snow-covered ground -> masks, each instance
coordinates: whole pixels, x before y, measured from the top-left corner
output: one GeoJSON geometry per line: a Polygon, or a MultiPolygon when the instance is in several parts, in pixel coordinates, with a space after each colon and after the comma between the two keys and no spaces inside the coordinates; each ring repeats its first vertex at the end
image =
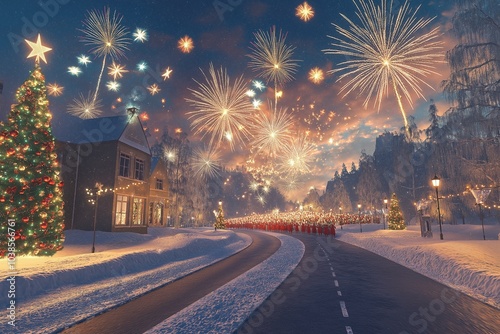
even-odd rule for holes
{"type": "MultiPolygon", "coordinates": [[[[52,258],[22,257],[16,259],[16,329],[7,324],[7,312],[4,306],[0,311],[0,333],[47,333],[57,330],[120,304],[228,256],[248,246],[252,240],[234,231],[224,231],[202,228],[198,229],[151,229],[148,235],[97,232],[96,253],[90,254],[92,238],[91,232],[67,231],[65,249],[52,258]]],[[[417,226],[411,226],[405,231],[382,230],[382,225],[363,225],[363,233],[359,232],[359,225],[345,226],[337,231],[337,236],[340,240],[365,248],[490,304],[500,309],[500,257],[499,224],[485,225],[487,241],[482,239],[481,225],[443,225],[444,240],[439,240],[439,229],[433,225],[434,238],[421,238],[417,226]]],[[[204,332],[232,332],[280,284],[299,262],[304,251],[303,244],[290,236],[277,234],[282,244],[280,250],[267,260],[150,330],[149,333],[162,333],[166,327],[171,332],[199,332],[193,325],[201,325],[204,332]]],[[[0,281],[0,305],[8,305],[6,280],[0,281]]],[[[4,258],[0,263],[0,275],[7,278],[13,274],[7,269],[7,263],[4,258]]]]}
{"type": "Polygon", "coordinates": [[[451,225],[443,224],[443,241],[439,236],[439,226],[432,226],[433,238],[421,238],[420,233],[420,227],[413,225],[402,231],[384,230],[382,225],[363,225],[363,233],[359,232],[359,225],[345,225],[342,230],[337,229],[337,236],[339,240],[358,246],[373,252],[411,269],[435,280],[494,306],[500,309],[500,239],[499,241],[500,225],[491,221],[491,225],[484,225],[486,240],[483,240],[482,228],[480,224],[451,225]]]}
{"type": "MultiPolygon", "coordinates": [[[[10,301],[8,298],[9,282],[4,279],[0,283],[0,303],[2,307],[0,311],[0,333],[49,333],[68,326],[89,317],[126,302],[157,287],[177,279],[231,255],[251,244],[250,237],[230,231],[207,229],[158,229],[149,229],[149,235],[141,235],[133,233],[115,233],[97,232],[96,243],[96,253],[91,255],[92,233],[81,231],[66,231],[65,248],[54,257],[17,257],[16,262],[17,277],[15,282],[16,306],[16,328],[7,324],[8,314],[6,307],[10,301]]],[[[8,270],[6,258],[0,262],[0,277],[9,277],[14,274],[8,270]]]]}

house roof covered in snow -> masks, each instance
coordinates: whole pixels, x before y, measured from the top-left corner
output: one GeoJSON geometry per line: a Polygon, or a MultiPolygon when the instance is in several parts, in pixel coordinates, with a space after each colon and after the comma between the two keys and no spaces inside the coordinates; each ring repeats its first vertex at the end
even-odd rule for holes
{"type": "Polygon", "coordinates": [[[119,141],[136,148],[146,153],[151,154],[150,148],[140,120],[137,116],[120,115],[118,116],[104,117],[84,120],[77,118],[73,118],[67,121],[62,126],[53,127],[53,134],[56,140],[75,144],[96,143],[112,141],[119,141]]]}

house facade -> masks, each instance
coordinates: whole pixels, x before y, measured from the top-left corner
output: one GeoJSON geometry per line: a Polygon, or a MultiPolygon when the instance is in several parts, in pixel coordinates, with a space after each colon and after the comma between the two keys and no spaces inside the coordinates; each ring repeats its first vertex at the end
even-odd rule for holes
{"type": "Polygon", "coordinates": [[[54,132],[58,157],[61,167],[61,177],[64,182],[65,222],[67,229],[93,230],[95,215],[96,229],[101,231],[116,232],[121,231],[147,233],[147,226],[166,226],[168,188],[165,165],[162,160],[152,159],[150,147],[139,118],[133,113],[128,116],[116,116],[74,121],[54,132]],[[98,183],[102,190],[96,199],[96,195],[88,196],[89,192],[94,193],[98,183]],[[97,201],[93,205],[90,200],[97,201]]]}

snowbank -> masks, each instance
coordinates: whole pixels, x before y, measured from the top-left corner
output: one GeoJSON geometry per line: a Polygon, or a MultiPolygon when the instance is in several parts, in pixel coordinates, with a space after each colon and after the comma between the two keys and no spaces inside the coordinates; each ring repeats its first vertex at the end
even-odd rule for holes
{"type": "Polygon", "coordinates": [[[486,240],[483,240],[481,225],[443,225],[444,240],[439,240],[439,227],[433,226],[434,238],[421,238],[419,226],[411,226],[406,230],[401,231],[383,230],[381,225],[363,225],[363,233],[359,233],[359,226],[344,226],[343,230],[337,229],[339,240],[361,247],[391,260],[446,285],[456,289],[500,309],[500,259],[498,255],[500,251],[500,242],[496,237],[500,229],[500,225],[485,225],[486,240]]]}
{"type": "MultiPolygon", "coordinates": [[[[64,250],[55,257],[50,258],[30,257],[19,257],[16,261],[16,302],[18,306],[16,313],[16,333],[34,332],[39,333],[53,332],[122,304],[155,288],[170,282],[218,261],[239,251],[251,244],[251,240],[248,236],[230,231],[214,231],[210,229],[150,229],[150,235],[139,235],[131,233],[115,233],[97,232],[96,253],[90,253],[92,233],[81,231],[67,231],[67,239],[64,250]]],[[[0,324],[0,333],[11,332],[11,327],[4,322],[0,324]]],[[[0,275],[10,276],[5,262],[1,267],[0,275]]],[[[7,295],[3,293],[0,297],[0,305],[8,305],[7,295]]],[[[0,291],[8,291],[5,279],[0,284],[0,291]]],[[[1,308],[0,317],[7,318],[6,308],[1,308]]]]}

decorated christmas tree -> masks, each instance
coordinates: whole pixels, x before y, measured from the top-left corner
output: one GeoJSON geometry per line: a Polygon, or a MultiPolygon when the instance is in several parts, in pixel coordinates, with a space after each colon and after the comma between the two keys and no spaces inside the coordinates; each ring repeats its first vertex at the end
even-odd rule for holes
{"type": "Polygon", "coordinates": [[[402,230],[406,229],[406,227],[403,215],[401,209],[399,205],[399,202],[395,193],[393,193],[391,200],[388,216],[388,228],[392,230],[402,230]]]}
{"type": "Polygon", "coordinates": [[[223,204],[219,203],[219,208],[217,213],[216,220],[214,226],[215,230],[220,229],[224,229],[225,227],[225,221],[223,212],[222,205],[223,204]]]}
{"type": "Polygon", "coordinates": [[[1,124],[0,138],[0,258],[6,255],[8,241],[7,234],[13,234],[15,239],[15,254],[20,255],[52,255],[63,247],[64,237],[62,186],[59,176],[60,169],[55,151],[55,145],[51,129],[51,115],[47,98],[45,80],[40,68],[37,55],[36,65],[28,78],[16,92],[16,98],[19,103],[11,108],[7,124],[1,124]]]}

